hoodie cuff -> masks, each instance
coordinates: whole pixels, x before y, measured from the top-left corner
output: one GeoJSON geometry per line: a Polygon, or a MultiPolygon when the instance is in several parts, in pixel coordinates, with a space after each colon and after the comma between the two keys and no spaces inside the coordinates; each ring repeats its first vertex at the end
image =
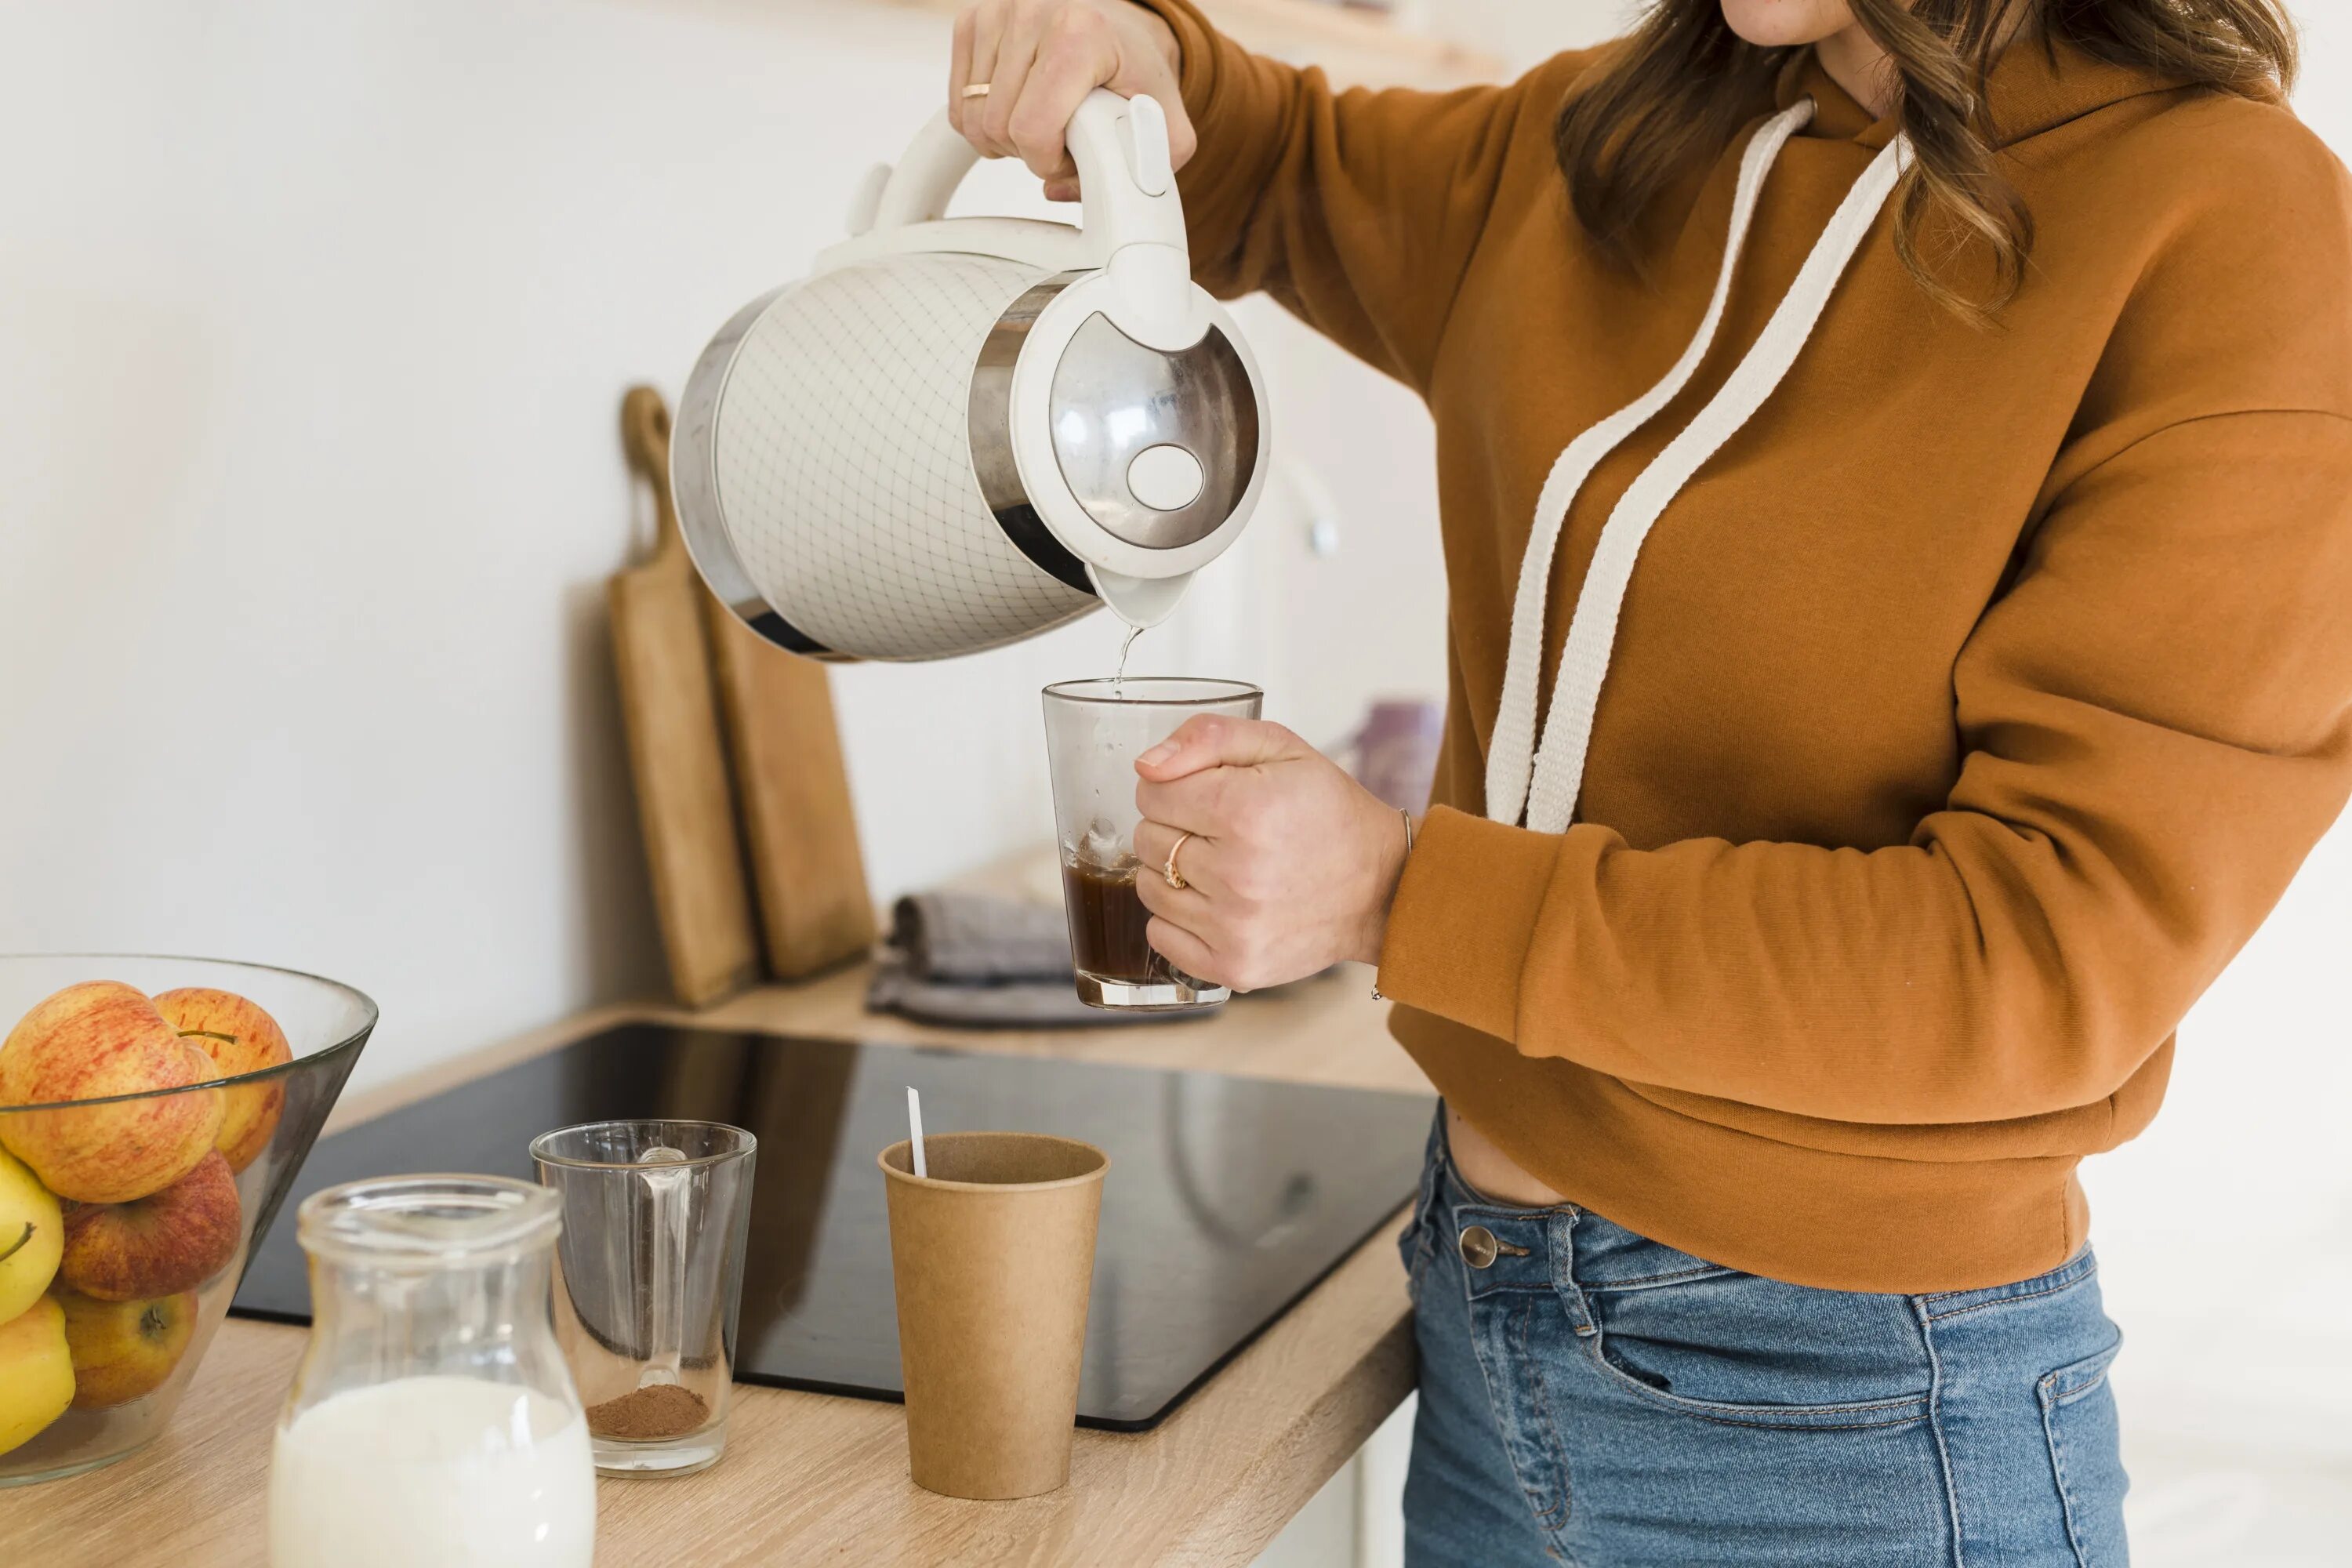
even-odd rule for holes
{"type": "Polygon", "coordinates": [[[1382,996],[1506,1040],[1515,1040],[1522,976],[1555,868],[1560,839],[1441,806],[1432,810],[1421,826],[1391,907],[1376,983],[1382,996]]]}
{"type": "Polygon", "coordinates": [[[1180,49],[1179,89],[1184,110],[1197,129],[1213,91],[1218,49],[1236,47],[1219,35],[1190,0],[1136,0],[1137,4],[1159,16],[1174,32],[1180,49]]]}

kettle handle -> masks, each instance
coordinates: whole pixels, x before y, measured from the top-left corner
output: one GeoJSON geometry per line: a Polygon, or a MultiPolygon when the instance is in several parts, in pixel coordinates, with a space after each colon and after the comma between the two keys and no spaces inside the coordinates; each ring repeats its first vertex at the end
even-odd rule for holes
{"type": "MultiPolygon", "coordinates": [[[[1108,268],[1120,252],[1140,245],[1173,250],[1173,258],[1140,256],[1115,271],[1132,274],[1143,293],[1166,295],[1173,279],[1190,285],[1188,250],[1181,207],[1171,169],[1164,110],[1147,95],[1129,100],[1098,88],[1088,94],[1073,116],[1066,135],[1081,183],[1080,264],[1108,268]]],[[[953,194],[978,160],[977,152],[953,127],[943,110],[919,132],[872,198],[871,233],[940,221],[953,194]]],[[[1188,293],[1156,300],[1159,309],[1190,316],[1188,293]]],[[[1138,307],[1150,310],[1155,301],[1137,299],[1138,307]]]]}

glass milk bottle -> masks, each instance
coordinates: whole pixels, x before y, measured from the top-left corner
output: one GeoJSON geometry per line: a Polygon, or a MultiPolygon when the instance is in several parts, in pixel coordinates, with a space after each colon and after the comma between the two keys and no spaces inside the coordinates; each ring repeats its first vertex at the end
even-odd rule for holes
{"type": "Polygon", "coordinates": [[[535,1184],[489,1177],[433,1175],[356,1182],[318,1192],[299,1206],[297,1235],[308,1256],[314,1324],[277,1431],[269,1500],[269,1563],[282,1568],[592,1568],[595,1514],[593,1471],[586,1420],[552,1329],[551,1264],[561,1217],[557,1194],[535,1184]]]}

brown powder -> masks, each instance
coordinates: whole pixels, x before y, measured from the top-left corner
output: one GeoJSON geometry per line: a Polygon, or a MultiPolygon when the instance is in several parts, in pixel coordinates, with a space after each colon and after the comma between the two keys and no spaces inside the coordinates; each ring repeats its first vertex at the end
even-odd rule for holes
{"type": "Polygon", "coordinates": [[[691,1390],[678,1384],[651,1384],[587,1408],[586,1416],[594,1436],[636,1441],[658,1441],[683,1436],[702,1426],[709,1415],[707,1401],[691,1390]]]}

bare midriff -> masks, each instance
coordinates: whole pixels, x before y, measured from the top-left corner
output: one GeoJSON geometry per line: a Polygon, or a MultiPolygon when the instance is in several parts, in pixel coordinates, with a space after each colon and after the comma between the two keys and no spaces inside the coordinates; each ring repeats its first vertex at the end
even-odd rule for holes
{"type": "Polygon", "coordinates": [[[1510,1205],[1544,1208],[1568,1201],[1562,1195],[1530,1174],[1469,1123],[1449,1104],[1446,1109],[1449,1144],[1456,1173],[1478,1195],[1510,1205]]]}

